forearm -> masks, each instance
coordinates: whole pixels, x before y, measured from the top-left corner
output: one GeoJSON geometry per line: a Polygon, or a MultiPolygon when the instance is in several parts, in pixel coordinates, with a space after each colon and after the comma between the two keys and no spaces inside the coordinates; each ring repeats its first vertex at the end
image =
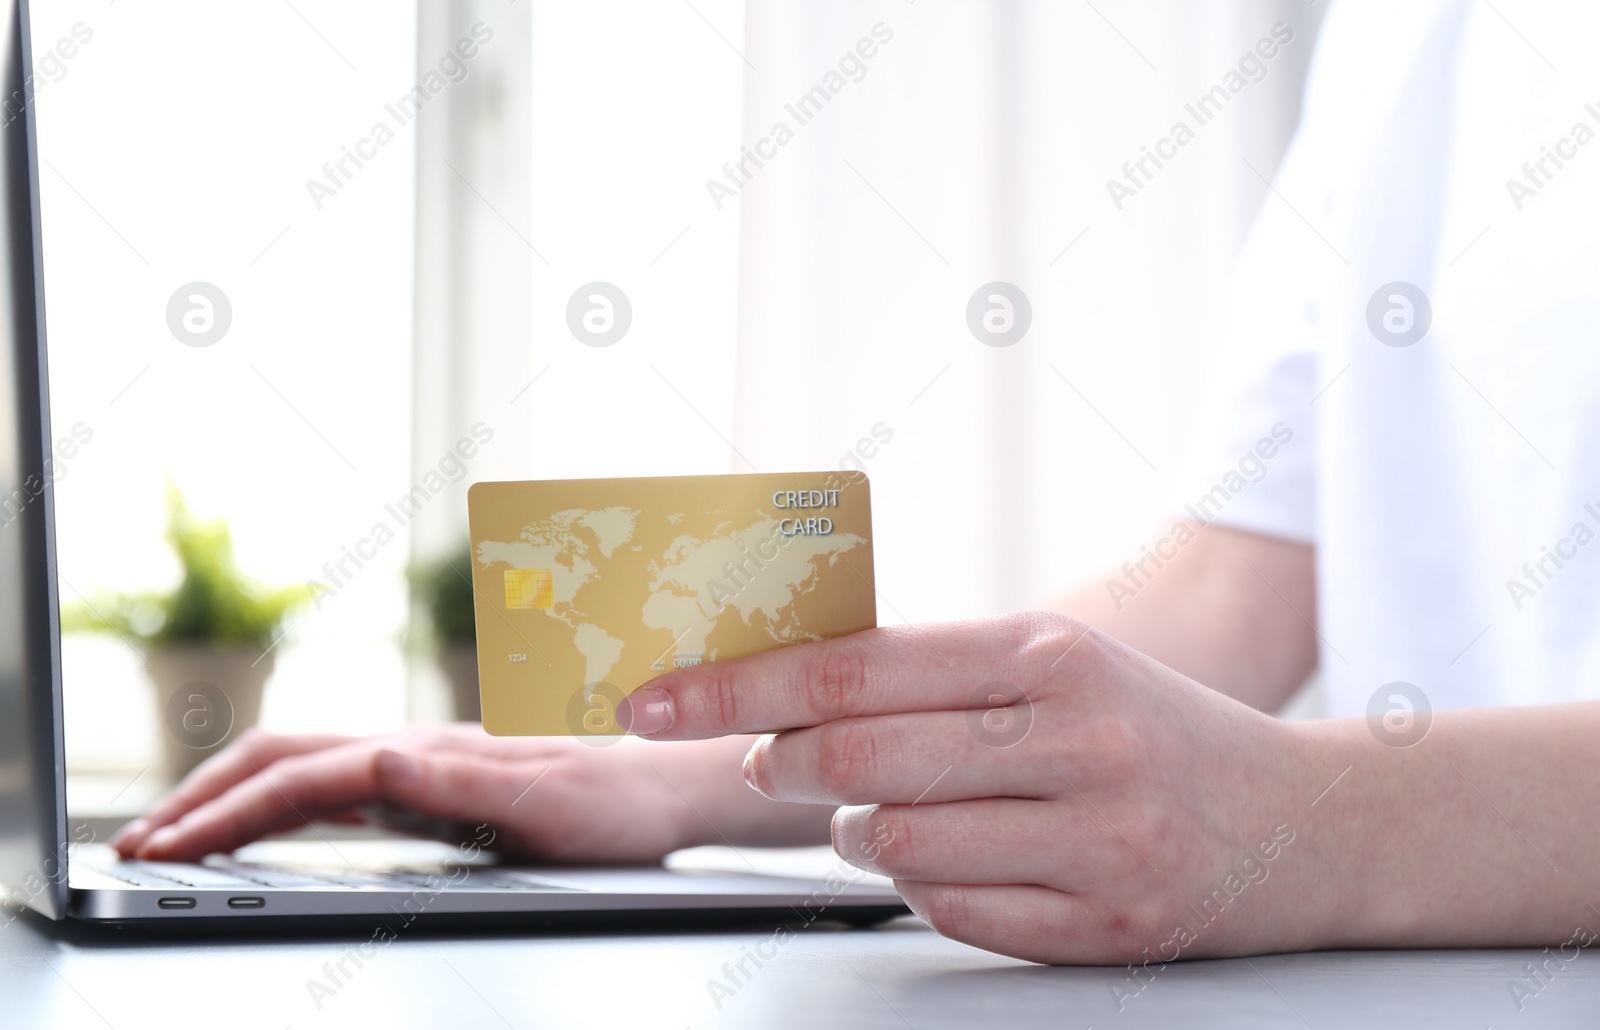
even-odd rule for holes
{"type": "Polygon", "coordinates": [[[1594,819],[1600,804],[1593,769],[1595,742],[1600,739],[1600,702],[1567,705],[1436,712],[1426,738],[1407,749],[1389,746],[1361,718],[1307,723],[1293,729],[1310,743],[1331,788],[1312,806],[1309,796],[1301,808],[1306,844],[1332,891],[1322,946],[1475,946],[1558,945],[1575,937],[1585,944],[1600,934],[1600,828],[1594,819]]]}
{"type": "Polygon", "coordinates": [[[1159,561],[1147,553],[1141,564],[1114,571],[1047,606],[1083,621],[1204,685],[1264,711],[1276,711],[1307,678],[1316,661],[1314,549],[1301,544],[1224,527],[1187,524],[1194,536],[1180,547],[1169,542],[1163,549],[1172,556],[1159,561]]]}

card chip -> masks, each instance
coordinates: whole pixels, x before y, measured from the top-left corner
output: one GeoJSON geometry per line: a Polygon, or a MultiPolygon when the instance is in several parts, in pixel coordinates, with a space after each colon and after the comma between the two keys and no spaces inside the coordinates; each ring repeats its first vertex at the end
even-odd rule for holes
{"type": "Polygon", "coordinates": [[[509,569],[504,572],[505,606],[511,610],[548,609],[553,608],[553,580],[552,571],[548,569],[509,569]]]}

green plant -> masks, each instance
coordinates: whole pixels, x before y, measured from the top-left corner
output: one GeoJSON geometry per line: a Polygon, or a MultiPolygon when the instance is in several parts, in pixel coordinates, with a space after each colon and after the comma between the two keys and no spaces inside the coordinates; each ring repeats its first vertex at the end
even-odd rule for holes
{"type": "Polygon", "coordinates": [[[174,644],[249,645],[267,648],[274,642],[288,612],[312,599],[308,587],[264,588],[245,577],[237,565],[226,519],[203,522],[194,517],[176,486],[169,484],[167,495],[168,524],[165,537],[178,558],[182,574],[178,587],[168,592],[152,591],[103,595],[64,610],[61,623],[66,631],[114,632],[148,649],[174,644]]]}
{"type": "Polygon", "coordinates": [[[464,544],[448,557],[414,565],[407,572],[413,590],[422,600],[427,610],[435,646],[441,650],[453,646],[475,646],[474,593],[472,583],[473,562],[470,545],[464,544]]]}

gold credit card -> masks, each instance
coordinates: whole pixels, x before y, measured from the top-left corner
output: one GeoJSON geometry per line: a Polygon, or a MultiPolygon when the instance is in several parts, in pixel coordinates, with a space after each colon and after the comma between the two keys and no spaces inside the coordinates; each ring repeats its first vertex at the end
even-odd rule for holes
{"type": "Polygon", "coordinates": [[[475,483],[468,491],[482,724],[493,735],[613,736],[621,733],[614,716],[617,701],[640,685],[669,670],[859,631],[876,625],[869,486],[865,473],[827,472],[475,483]]]}

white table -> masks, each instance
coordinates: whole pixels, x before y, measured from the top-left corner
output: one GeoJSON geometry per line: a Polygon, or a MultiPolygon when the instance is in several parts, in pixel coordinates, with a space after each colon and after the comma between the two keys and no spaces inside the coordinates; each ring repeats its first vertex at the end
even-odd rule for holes
{"type": "Polygon", "coordinates": [[[909,917],[870,931],[811,926],[775,948],[771,926],[733,932],[647,931],[573,933],[407,934],[334,983],[328,972],[364,934],[196,939],[151,937],[42,920],[28,912],[0,929],[0,1026],[106,1029],[343,1027],[512,1027],[521,1030],[564,1026],[821,1028],[888,1027],[1124,1028],[1383,1027],[1600,1027],[1600,955],[1581,954],[1518,1010],[1507,983],[1526,980],[1525,964],[1546,957],[1539,951],[1343,952],[1173,964],[1119,1008],[1112,989],[1137,990],[1126,969],[1044,967],[1013,961],[945,940],[909,917]],[[758,948],[775,955],[736,980],[726,967],[758,948]],[[314,980],[331,989],[318,1007],[307,984],[314,980]],[[722,983],[720,1009],[707,984],[722,983]]]}

